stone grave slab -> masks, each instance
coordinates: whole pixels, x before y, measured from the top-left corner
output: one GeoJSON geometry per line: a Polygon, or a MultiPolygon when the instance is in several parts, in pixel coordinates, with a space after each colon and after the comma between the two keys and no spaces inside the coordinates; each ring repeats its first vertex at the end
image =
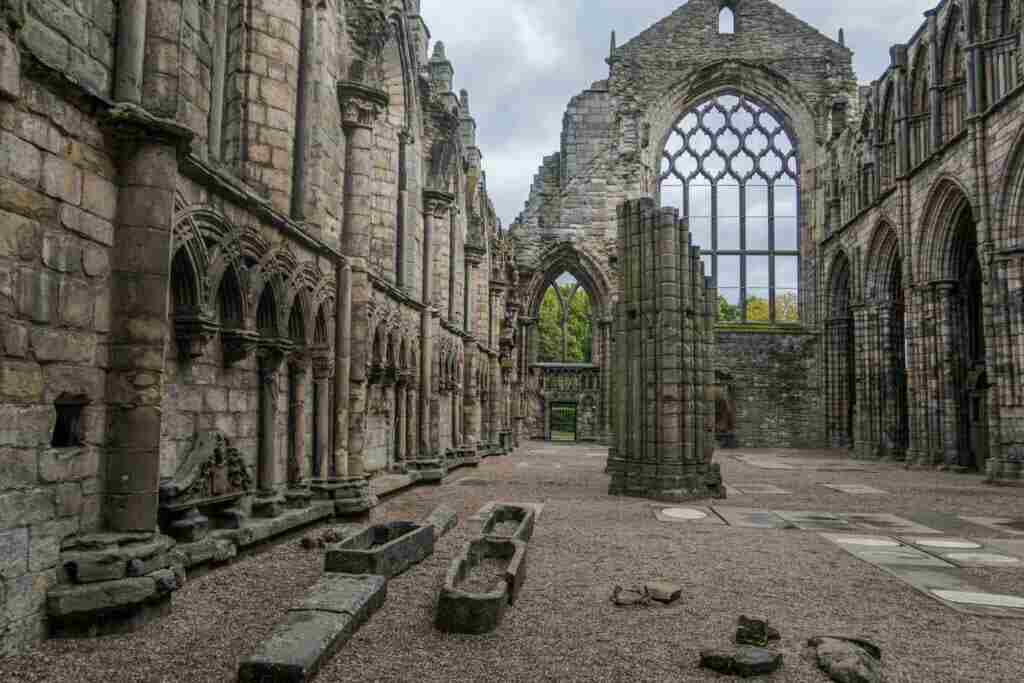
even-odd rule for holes
{"type": "Polygon", "coordinates": [[[1024,611],[1024,597],[1018,596],[981,592],[954,590],[934,590],[934,594],[941,599],[959,604],[1003,608],[1011,608],[1024,611]]]}
{"type": "Polygon", "coordinates": [[[791,493],[791,491],[783,489],[777,486],[770,484],[745,483],[732,484],[727,486],[728,489],[739,494],[785,495],[791,493]]]}
{"type": "Polygon", "coordinates": [[[984,539],[980,541],[985,547],[997,549],[997,550],[1017,557],[1024,558],[1024,539],[984,539]]]}
{"type": "Polygon", "coordinates": [[[971,523],[993,529],[1008,534],[1015,536],[1024,536],[1024,519],[1018,519],[1002,517],[968,516],[960,516],[960,518],[971,523]]]}
{"type": "Polygon", "coordinates": [[[709,508],[688,506],[686,507],[670,507],[661,505],[654,508],[654,512],[655,516],[658,521],[669,523],[706,523],[723,525],[726,523],[721,519],[709,508]]]}
{"type": "Polygon", "coordinates": [[[888,491],[865,485],[859,484],[824,484],[825,487],[844,493],[852,495],[888,495],[888,491]]]}
{"type": "Polygon", "coordinates": [[[729,525],[742,528],[779,529],[792,529],[796,527],[772,511],[753,508],[714,506],[713,511],[729,525]]]}
{"type": "Polygon", "coordinates": [[[836,513],[805,511],[783,511],[775,510],[774,513],[797,528],[803,530],[823,531],[828,530],[849,530],[851,526],[849,521],[843,515],[836,513]]]}
{"type": "Polygon", "coordinates": [[[955,566],[951,564],[911,546],[905,544],[894,538],[886,536],[850,536],[835,534],[821,534],[854,556],[879,566],[907,566],[949,568],[955,566]]]}
{"type": "Polygon", "coordinates": [[[997,547],[988,547],[983,544],[968,539],[947,537],[941,538],[916,538],[911,537],[900,539],[905,542],[954,564],[961,567],[999,567],[1024,569],[1024,560],[1011,554],[1008,554],[997,547]]]}
{"type": "Polygon", "coordinates": [[[897,535],[924,534],[940,534],[941,532],[896,515],[885,513],[849,513],[844,516],[849,522],[857,528],[875,532],[897,535]]]}

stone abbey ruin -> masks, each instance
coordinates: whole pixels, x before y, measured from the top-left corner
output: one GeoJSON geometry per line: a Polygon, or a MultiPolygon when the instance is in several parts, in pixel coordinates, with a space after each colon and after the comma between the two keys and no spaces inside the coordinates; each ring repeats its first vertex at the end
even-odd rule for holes
{"type": "Polygon", "coordinates": [[[503,227],[491,200],[469,92],[456,92],[455,68],[414,0],[0,0],[0,652],[16,652],[47,636],[96,635],[162,617],[190,571],[226,562],[241,551],[320,520],[368,513],[388,487],[443,482],[453,469],[512,452],[527,440],[574,439],[608,445],[609,493],[673,501],[724,496],[715,448],[834,448],[853,459],[898,461],[911,468],[982,472],[990,482],[1017,482],[1024,460],[1024,1],[940,0],[906,42],[892,46],[884,74],[854,74],[851,50],[767,0],[692,0],[624,44],[611,43],[607,75],[568,101],[559,150],[542,160],[519,218],[503,227]],[[568,353],[567,322],[578,293],[587,300],[588,346],[578,357],[568,353]],[[545,345],[540,315],[551,292],[558,303],[561,342],[545,345]]]}

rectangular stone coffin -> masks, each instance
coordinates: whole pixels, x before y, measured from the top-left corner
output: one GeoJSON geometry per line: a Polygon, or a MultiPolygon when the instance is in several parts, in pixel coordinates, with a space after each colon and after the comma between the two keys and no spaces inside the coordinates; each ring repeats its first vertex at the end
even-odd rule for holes
{"type": "Polygon", "coordinates": [[[481,531],[482,536],[498,539],[509,538],[528,543],[532,537],[534,526],[535,515],[533,510],[520,506],[504,504],[499,504],[494,509],[481,531]]]}
{"type": "Polygon", "coordinates": [[[287,683],[311,681],[319,670],[384,603],[386,596],[386,579],[381,576],[366,575],[324,574],[318,582],[311,587],[305,599],[290,610],[285,618],[257,648],[254,654],[239,663],[238,680],[242,683],[287,683]]]}
{"type": "Polygon", "coordinates": [[[526,543],[511,539],[503,540],[484,538],[471,541],[461,555],[453,561],[449,569],[436,606],[435,625],[439,630],[455,633],[480,634],[495,630],[503,618],[507,606],[515,603],[526,577],[526,543]],[[504,566],[499,575],[489,564],[488,560],[501,562],[504,566]],[[482,588],[489,578],[494,578],[490,588],[482,588]]]}
{"type": "Polygon", "coordinates": [[[336,544],[328,546],[325,559],[325,571],[355,574],[374,574],[390,578],[399,574],[432,554],[434,547],[434,529],[432,525],[407,522],[394,522],[387,524],[372,526],[336,544]]]}

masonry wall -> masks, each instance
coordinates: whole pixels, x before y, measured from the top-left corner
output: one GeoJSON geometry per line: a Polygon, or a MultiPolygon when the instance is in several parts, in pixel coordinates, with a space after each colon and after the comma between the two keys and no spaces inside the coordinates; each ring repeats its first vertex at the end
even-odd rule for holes
{"type": "Polygon", "coordinates": [[[800,332],[789,333],[772,330],[762,332],[718,329],[715,353],[715,369],[719,376],[726,373],[735,405],[737,446],[742,447],[820,448],[825,445],[821,415],[823,408],[818,384],[821,365],[819,360],[817,335],[800,332]]]}
{"type": "MultiPolygon", "coordinates": [[[[44,600],[47,588],[55,581],[61,539],[69,534],[96,529],[100,522],[100,496],[107,417],[106,400],[107,337],[111,328],[111,265],[117,197],[112,152],[91,113],[39,82],[21,78],[19,101],[0,100],[0,582],[0,650],[12,649],[39,636],[44,624],[44,600]],[[59,447],[52,445],[57,418],[56,402],[68,399],[83,405],[76,443],[59,447]]],[[[66,8],[56,17],[56,5],[35,6],[27,25],[30,45],[44,57],[53,58],[56,44],[70,57],[70,45],[42,23],[45,17],[72,31],[77,24],[87,36],[91,23],[66,8]]],[[[106,88],[108,75],[101,76],[95,84],[106,88]]]]}

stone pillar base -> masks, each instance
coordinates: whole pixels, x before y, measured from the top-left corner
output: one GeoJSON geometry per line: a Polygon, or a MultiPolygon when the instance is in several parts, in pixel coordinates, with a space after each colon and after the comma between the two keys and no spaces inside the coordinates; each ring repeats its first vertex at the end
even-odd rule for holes
{"type": "Polygon", "coordinates": [[[666,472],[664,464],[651,463],[646,467],[614,457],[609,457],[607,471],[611,476],[609,487],[609,494],[650,499],[662,502],[678,503],[710,498],[726,499],[726,491],[722,481],[719,464],[680,466],[673,472],[666,472]]]}
{"type": "Polygon", "coordinates": [[[423,459],[409,462],[407,471],[414,481],[429,483],[438,483],[442,481],[448,472],[446,460],[439,458],[423,459]]]}
{"type": "Polygon", "coordinates": [[[313,498],[313,494],[311,490],[307,488],[294,488],[286,491],[284,495],[286,503],[287,509],[303,509],[309,507],[313,498]]]}
{"type": "Polygon", "coordinates": [[[252,506],[252,512],[254,517],[269,518],[273,518],[281,515],[286,505],[286,500],[283,495],[276,493],[260,493],[253,499],[252,506]]]}
{"type": "Polygon", "coordinates": [[[364,513],[370,510],[378,504],[378,499],[371,491],[368,480],[360,477],[356,478],[321,480],[314,480],[311,484],[311,490],[316,497],[323,500],[333,500],[335,504],[335,513],[339,515],[350,515],[364,513]]]}

